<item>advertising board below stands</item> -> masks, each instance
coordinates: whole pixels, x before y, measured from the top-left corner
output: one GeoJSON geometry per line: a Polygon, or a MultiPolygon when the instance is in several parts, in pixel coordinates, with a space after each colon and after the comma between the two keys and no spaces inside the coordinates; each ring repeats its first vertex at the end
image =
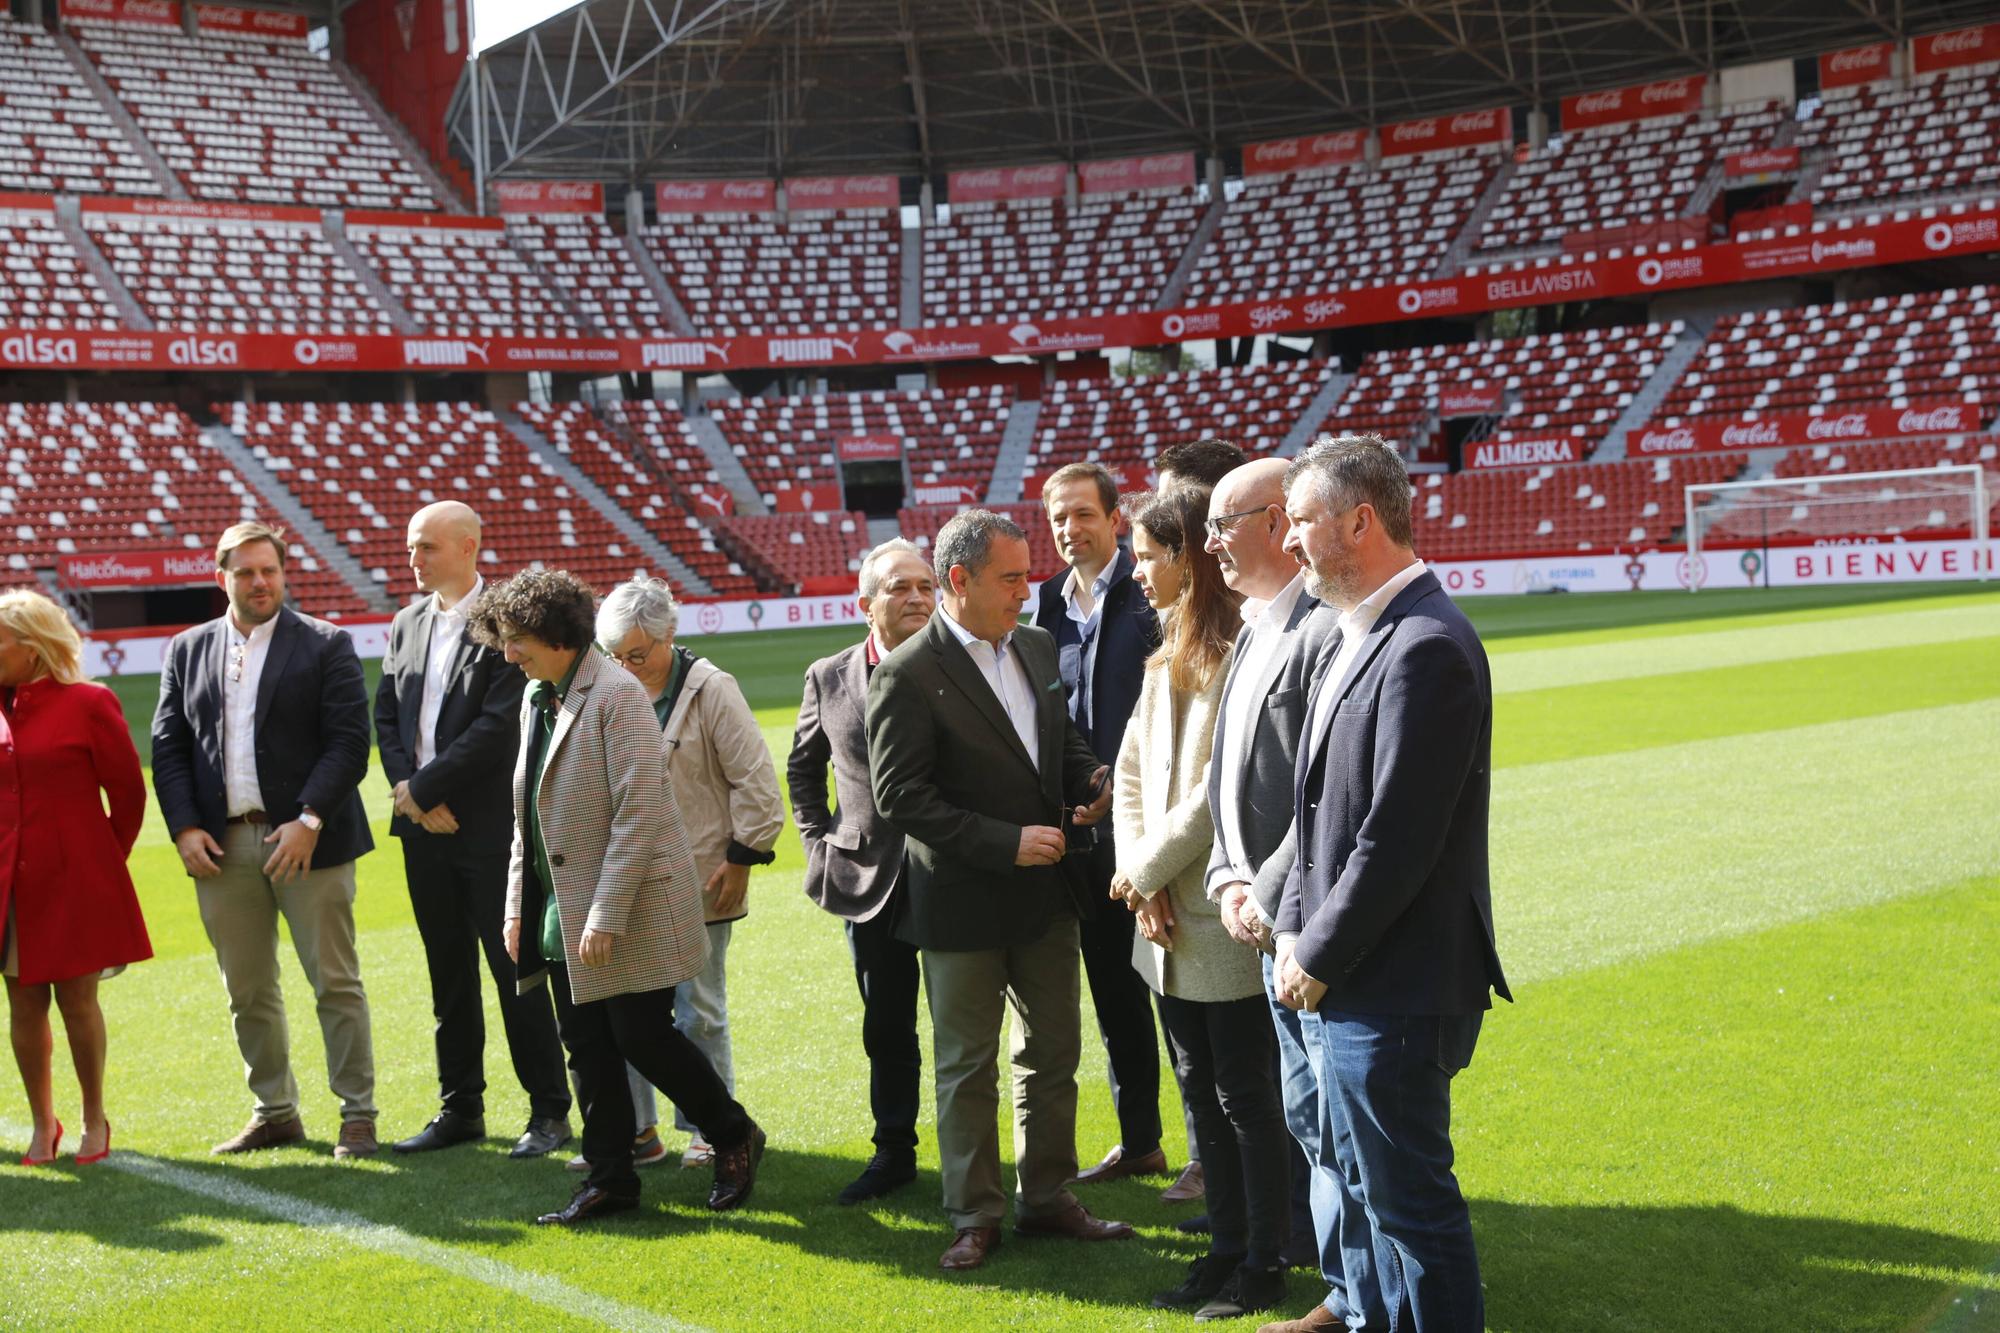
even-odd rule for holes
{"type": "Polygon", "coordinates": [[[1893,78],[1895,45],[1889,41],[1824,53],[1819,56],[1819,85],[1822,90],[1860,86],[1893,78]]]}
{"type": "Polygon", "coordinates": [[[761,213],[774,211],[776,207],[776,181],[769,179],[739,179],[666,182],[658,183],[655,188],[656,211],[661,214],[761,213]]]}
{"type": "Polygon", "coordinates": [[[1371,132],[1362,128],[1341,131],[1249,144],[1242,149],[1242,173],[1248,177],[1315,170],[1331,166],[1363,162],[1371,132]]]}
{"type": "Polygon", "coordinates": [[[1912,41],[1913,74],[1922,75],[1951,69],[2000,61],[2000,22],[1919,36],[1912,41]]]}
{"type": "Polygon", "coordinates": [[[1826,414],[1776,413],[1752,419],[1695,417],[1675,426],[1650,425],[1628,434],[1628,454],[1647,456],[1836,444],[1976,433],[1992,410],[1970,401],[1926,401],[1899,407],[1854,408],[1826,414]]]}
{"type": "Polygon", "coordinates": [[[1381,157],[1386,159],[1481,145],[1506,145],[1512,142],[1512,114],[1506,107],[1415,120],[1384,126],[1380,132],[1381,157]]]}
{"type": "Polygon", "coordinates": [[[1054,199],[1063,196],[1068,166],[1059,162],[1035,165],[965,170],[948,173],[947,198],[952,205],[1013,200],[1054,199]]]}
{"type": "Polygon", "coordinates": [[[1800,166],[1800,148],[1795,145],[1731,154],[1725,160],[1725,176],[1733,181],[1745,178],[1765,177],[1786,173],[1796,173],[1800,166]]]}
{"type": "Polygon", "coordinates": [[[604,188],[600,183],[576,181],[505,180],[495,182],[494,187],[499,212],[503,215],[587,214],[602,217],[605,210],[604,188]]]}
{"type": "Polygon", "coordinates": [[[1441,387],[1436,408],[1441,418],[1477,417],[1499,411],[1505,404],[1505,389],[1500,383],[1441,387]]]}
{"type": "Polygon", "coordinates": [[[1565,132],[1631,123],[1661,117],[1692,114],[1701,110],[1707,82],[1706,75],[1691,75],[1646,84],[1564,97],[1561,103],[1561,127],[1565,132]]]}
{"type": "Polygon", "coordinates": [[[319,209],[287,206],[224,203],[156,198],[122,198],[93,196],[82,198],[79,206],[83,216],[121,216],[149,219],[287,224],[307,224],[316,228],[322,225],[322,215],[319,209]]]}
{"type": "Polygon", "coordinates": [[[303,40],[308,36],[309,22],[304,14],[262,9],[245,9],[222,5],[196,4],[194,10],[198,28],[204,32],[224,32],[289,38],[303,40]]]}
{"type": "Polygon", "coordinates": [[[212,554],[206,550],[158,549],[58,555],[56,569],[59,582],[75,587],[95,589],[205,585],[213,582],[216,569],[212,554]]]}
{"type": "Polygon", "coordinates": [[[784,183],[787,206],[793,212],[844,209],[896,209],[901,205],[901,187],[899,179],[892,175],[787,178],[784,183]]]}
{"type": "Polygon", "coordinates": [[[973,506],[984,502],[985,484],[975,479],[958,479],[943,477],[914,481],[910,503],[920,506],[973,506]]]}
{"type": "Polygon", "coordinates": [[[1127,193],[1144,190],[1190,188],[1194,183],[1194,154],[1187,151],[1111,160],[1083,162],[1078,167],[1080,194],[1127,193]]]}
{"type": "Polygon", "coordinates": [[[1556,436],[1504,440],[1484,440],[1473,443],[1465,452],[1465,466],[1470,469],[1481,469],[1578,463],[1584,460],[1588,447],[1587,439],[1574,436],[1556,436]]]}
{"type": "Polygon", "coordinates": [[[818,513],[838,512],[843,509],[843,500],[839,486],[831,483],[798,485],[774,491],[775,509],[778,513],[818,513]]]}
{"type": "Polygon", "coordinates": [[[60,0],[58,8],[61,19],[66,23],[73,21],[97,21],[144,24],[179,28],[182,22],[180,0],[60,0]]]}
{"type": "Polygon", "coordinates": [[[837,440],[836,451],[841,462],[859,462],[900,461],[905,451],[906,442],[902,437],[888,434],[841,435],[837,440]]]}

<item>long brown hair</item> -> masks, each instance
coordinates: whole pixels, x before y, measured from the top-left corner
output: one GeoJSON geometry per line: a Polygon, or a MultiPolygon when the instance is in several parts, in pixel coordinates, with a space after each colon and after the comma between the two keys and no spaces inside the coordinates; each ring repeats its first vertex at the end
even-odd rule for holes
{"type": "Polygon", "coordinates": [[[1164,618],[1162,644],[1147,662],[1148,669],[1167,668],[1172,688],[1196,695],[1207,688],[1222,669],[1241,626],[1240,596],[1225,584],[1217,560],[1204,547],[1210,487],[1184,483],[1171,489],[1135,497],[1129,507],[1130,519],[1171,552],[1186,574],[1180,597],[1164,618]]]}

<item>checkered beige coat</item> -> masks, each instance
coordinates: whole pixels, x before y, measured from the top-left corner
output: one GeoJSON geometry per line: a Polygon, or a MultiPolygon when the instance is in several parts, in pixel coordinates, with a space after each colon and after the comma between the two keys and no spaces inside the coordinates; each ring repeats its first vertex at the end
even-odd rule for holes
{"type": "MultiPolygon", "coordinates": [[[[678,985],[699,974],[708,959],[700,888],[667,772],[656,713],[639,681],[593,651],[587,651],[558,715],[538,796],[537,813],[550,864],[573,1000],[580,1003],[678,985]],[[611,960],[601,967],[582,964],[578,947],[585,927],[615,935],[611,960]]],[[[505,919],[521,919],[527,861],[520,816],[526,799],[528,745],[535,716],[524,696],[514,784],[515,825],[505,919]]],[[[520,989],[539,986],[547,972],[529,966],[539,922],[524,922],[520,989]]]]}

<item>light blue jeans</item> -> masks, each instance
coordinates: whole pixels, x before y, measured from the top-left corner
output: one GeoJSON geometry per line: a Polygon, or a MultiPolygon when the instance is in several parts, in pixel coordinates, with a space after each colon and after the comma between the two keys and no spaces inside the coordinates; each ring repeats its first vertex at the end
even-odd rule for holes
{"type": "MultiPolygon", "coordinates": [[[[702,1051],[733,1097],[735,1088],[726,994],[726,955],[734,922],[708,923],[709,962],[700,974],[674,988],[675,1027],[702,1051]]],[[[629,1064],[627,1072],[632,1090],[636,1123],[640,1133],[659,1122],[654,1088],[629,1064]]],[[[694,1133],[693,1124],[676,1108],[674,1126],[683,1132],[694,1133]]]]}

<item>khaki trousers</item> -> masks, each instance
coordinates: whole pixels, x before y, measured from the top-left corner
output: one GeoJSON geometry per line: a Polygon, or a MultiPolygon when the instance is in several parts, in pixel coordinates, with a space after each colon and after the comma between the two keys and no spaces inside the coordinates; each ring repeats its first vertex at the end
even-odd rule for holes
{"type": "Polygon", "coordinates": [[[1057,1213],[1075,1201],[1066,1184],[1076,1173],[1075,1128],[1080,1041],[1079,928],[1076,918],[1065,913],[1036,941],[1009,949],[923,952],[923,966],[934,1029],[936,1094],[944,1208],[957,1228],[999,1226],[1006,1209],[997,1129],[999,1044],[1004,1011],[1011,1007],[1017,1221],[1057,1213]]]}
{"type": "Polygon", "coordinates": [[[370,1014],[360,975],[352,908],[356,889],[353,861],[309,872],[284,884],[275,884],[260,871],[273,849],[263,843],[269,826],[239,823],[225,827],[220,875],[195,881],[201,919],[215,952],[228,997],[233,1029],[260,1121],[286,1120],[298,1114],[299,1091],[290,1066],[286,1015],[280,986],[277,921],[281,913],[290,930],[298,960],[314,992],[332,1092],[340,1102],[343,1120],[376,1118],[370,1014]]]}

